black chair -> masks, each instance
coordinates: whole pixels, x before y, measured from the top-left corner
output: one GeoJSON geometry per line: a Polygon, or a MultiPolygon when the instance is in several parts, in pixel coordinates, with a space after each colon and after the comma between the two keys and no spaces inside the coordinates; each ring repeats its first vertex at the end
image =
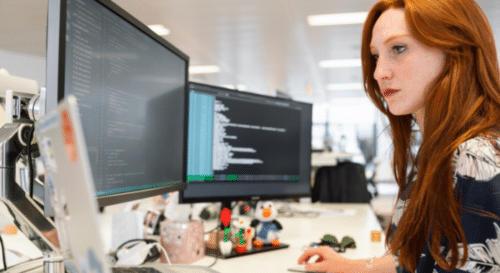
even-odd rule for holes
{"type": "Polygon", "coordinates": [[[369,192],[367,186],[368,182],[365,173],[364,166],[360,164],[351,162],[340,162],[337,166],[329,167],[320,167],[316,174],[311,198],[313,203],[319,201],[323,203],[369,203],[372,197],[369,192]]]}

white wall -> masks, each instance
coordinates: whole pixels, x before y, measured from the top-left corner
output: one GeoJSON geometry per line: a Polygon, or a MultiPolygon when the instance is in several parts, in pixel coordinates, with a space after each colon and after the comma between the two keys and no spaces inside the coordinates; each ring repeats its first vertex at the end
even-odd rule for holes
{"type": "Polygon", "coordinates": [[[28,55],[16,53],[9,52],[0,50],[0,68],[4,68],[8,71],[10,75],[31,79],[37,81],[40,87],[44,87],[46,82],[46,58],[44,57],[28,55]]]}
{"type": "MultiPolygon", "coordinates": [[[[37,81],[39,87],[44,87],[46,80],[46,58],[44,57],[34,56],[16,53],[9,52],[0,50],[0,68],[6,69],[10,75],[25,78],[31,79],[37,81]]],[[[0,125],[4,124],[6,119],[5,111],[2,104],[0,108],[0,125]]]]}

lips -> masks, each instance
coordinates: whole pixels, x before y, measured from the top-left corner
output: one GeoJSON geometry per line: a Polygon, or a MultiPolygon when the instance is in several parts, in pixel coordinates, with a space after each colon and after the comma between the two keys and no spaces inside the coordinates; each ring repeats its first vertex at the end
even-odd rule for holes
{"type": "Polygon", "coordinates": [[[389,97],[393,95],[399,91],[401,90],[392,89],[388,88],[390,89],[384,89],[383,96],[385,97],[389,97]]]}

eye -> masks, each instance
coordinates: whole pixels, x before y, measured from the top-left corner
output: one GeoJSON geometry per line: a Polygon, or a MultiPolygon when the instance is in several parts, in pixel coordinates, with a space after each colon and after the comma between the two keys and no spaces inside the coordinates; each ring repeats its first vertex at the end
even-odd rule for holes
{"type": "Polygon", "coordinates": [[[403,52],[404,50],[405,52],[406,47],[401,45],[395,45],[397,46],[393,46],[392,48],[394,51],[394,52],[398,54],[403,52]]]}
{"type": "Polygon", "coordinates": [[[372,57],[375,62],[378,60],[379,56],[380,55],[374,54],[372,54],[372,57]]]}

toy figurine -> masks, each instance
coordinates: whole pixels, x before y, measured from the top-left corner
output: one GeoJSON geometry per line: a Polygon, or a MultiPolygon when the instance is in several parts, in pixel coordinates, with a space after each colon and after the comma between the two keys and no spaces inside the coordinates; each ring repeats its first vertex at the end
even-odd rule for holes
{"type": "Polygon", "coordinates": [[[219,249],[222,255],[225,256],[227,256],[232,253],[231,252],[233,247],[233,243],[232,242],[229,238],[231,230],[228,226],[224,230],[224,238],[223,240],[219,242],[219,249]]]}
{"type": "MultiPolygon", "coordinates": [[[[236,229],[234,233],[239,232],[234,236],[239,236],[238,234],[243,234],[243,237],[242,237],[245,242],[246,246],[246,251],[248,252],[252,250],[252,240],[254,232],[253,233],[253,228],[250,227],[251,223],[249,219],[246,218],[248,217],[242,217],[232,222],[232,226],[236,229]]],[[[236,237],[236,242],[238,242],[238,237],[237,239],[236,237]]],[[[239,238],[240,242],[242,238],[239,238]]]]}
{"type": "Polygon", "coordinates": [[[254,243],[255,247],[261,247],[262,245],[271,243],[274,246],[280,246],[279,233],[282,228],[281,224],[276,220],[277,215],[277,211],[273,202],[271,201],[259,201],[256,206],[255,213],[255,218],[251,223],[251,227],[257,228],[255,230],[256,239],[255,237],[254,243]]]}
{"type": "Polygon", "coordinates": [[[244,228],[240,228],[239,233],[235,234],[236,240],[236,251],[239,253],[245,253],[246,251],[246,235],[245,230],[244,228]]]}

